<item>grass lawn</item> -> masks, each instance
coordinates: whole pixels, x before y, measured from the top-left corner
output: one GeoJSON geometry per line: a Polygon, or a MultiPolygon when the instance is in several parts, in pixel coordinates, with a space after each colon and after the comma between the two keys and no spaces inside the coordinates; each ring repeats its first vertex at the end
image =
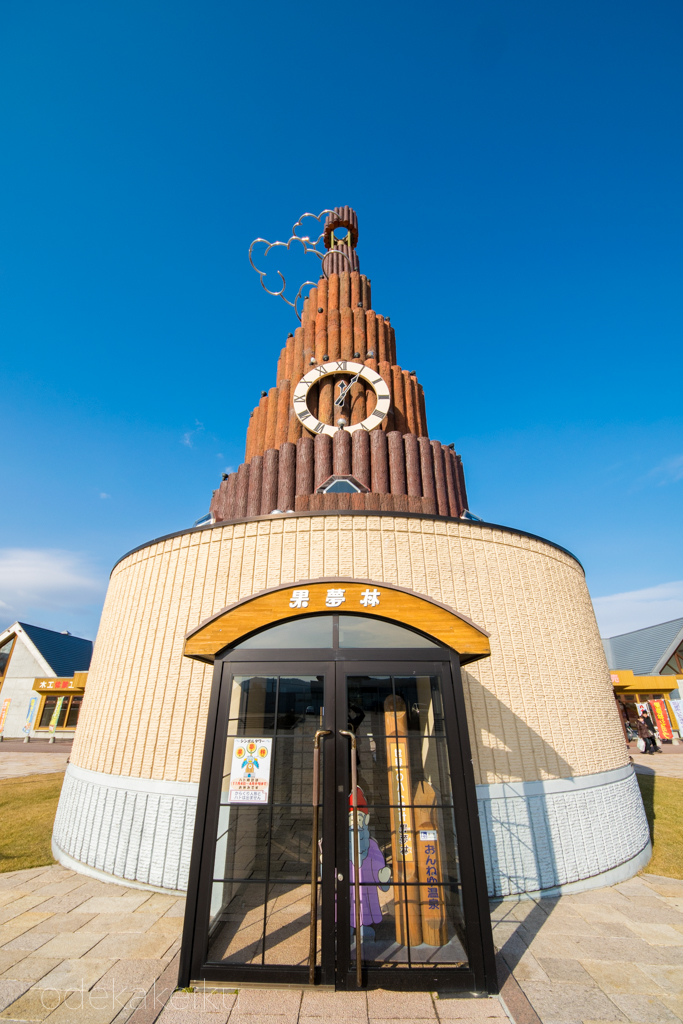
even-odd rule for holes
{"type": "Polygon", "coordinates": [[[0,819],[2,826],[0,830],[0,873],[43,866],[55,863],[51,851],[51,835],[64,773],[53,773],[32,775],[0,780],[0,819]]]}
{"type": "Polygon", "coordinates": [[[683,780],[668,778],[660,776],[647,776],[638,774],[637,777],[647,816],[653,845],[653,858],[643,870],[648,873],[669,877],[683,879],[683,816],[681,812],[683,804],[683,780]]]}

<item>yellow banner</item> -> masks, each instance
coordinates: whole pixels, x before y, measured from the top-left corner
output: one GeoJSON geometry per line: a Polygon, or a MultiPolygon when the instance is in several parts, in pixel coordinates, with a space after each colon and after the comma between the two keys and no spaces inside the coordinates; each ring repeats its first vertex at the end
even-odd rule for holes
{"type": "Polygon", "coordinates": [[[65,698],[64,696],[60,696],[57,700],[56,706],[52,716],[50,720],[49,727],[49,732],[54,732],[57,726],[60,714],[65,698]]]}

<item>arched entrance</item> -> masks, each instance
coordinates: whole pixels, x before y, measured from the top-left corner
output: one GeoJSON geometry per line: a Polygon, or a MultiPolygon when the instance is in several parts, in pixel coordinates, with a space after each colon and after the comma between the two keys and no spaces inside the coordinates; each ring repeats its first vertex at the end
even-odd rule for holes
{"type": "Polygon", "coordinates": [[[471,760],[459,664],[488,654],[485,632],[445,607],[398,588],[339,580],[275,590],[225,610],[187,637],[186,655],[216,660],[195,831],[179,981],[248,982],[427,989],[444,986],[496,992],[495,969],[471,760]],[[462,656],[442,638],[457,635],[462,656]],[[399,606],[412,629],[396,621],[399,606]]]}

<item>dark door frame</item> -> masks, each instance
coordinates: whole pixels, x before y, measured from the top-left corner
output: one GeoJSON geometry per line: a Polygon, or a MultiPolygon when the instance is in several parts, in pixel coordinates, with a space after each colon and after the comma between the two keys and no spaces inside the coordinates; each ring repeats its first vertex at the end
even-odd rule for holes
{"type": "MultiPolygon", "coordinates": [[[[324,674],[327,693],[334,687],[336,698],[329,707],[326,698],[325,727],[335,731],[322,742],[336,744],[337,772],[347,756],[346,740],[338,736],[338,727],[345,727],[346,673],[373,674],[380,669],[396,676],[416,666],[449,666],[452,685],[442,679],[448,750],[452,774],[457,841],[461,865],[463,908],[468,942],[468,968],[363,968],[364,987],[429,990],[443,987],[494,994],[498,991],[481,834],[459,659],[455,651],[442,647],[410,649],[229,650],[216,658],[208,712],[206,736],[198,795],[178,982],[184,988],[193,980],[295,984],[308,985],[308,967],[231,965],[206,962],[211,884],[221,776],[227,733],[228,704],[232,679],[234,665],[261,674],[282,675],[284,671],[303,675],[324,674]]],[[[336,848],[337,857],[324,857],[322,877],[323,903],[321,963],[316,970],[316,982],[356,990],[355,965],[347,957],[337,966],[334,951],[335,913],[334,886],[335,860],[344,855],[348,861],[348,828],[337,830],[334,819],[348,821],[347,793],[337,793],[336,773],[325,772],[324,805],[336,805],[336,815],[323,815],[323,841],[325,848],[336,848]]],[[[349,949],[349,916],[341,904],[336,923],[338,948],[349,949]]]]}

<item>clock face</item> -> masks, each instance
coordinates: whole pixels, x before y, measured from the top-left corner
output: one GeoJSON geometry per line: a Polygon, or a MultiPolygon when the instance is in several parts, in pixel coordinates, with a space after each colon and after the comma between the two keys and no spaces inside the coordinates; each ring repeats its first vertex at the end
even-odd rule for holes
{"type": "MultiPolygon", "coordinates": [[[[363,380],[373,388],[377,401],[374,411],[363,421],[343,428],[350,433],[360,430],[369,431],[381,424],[389,411],[390,405],[389,387],[381,376],[374,370],[360,363],[341,360],[315,366],[298,383],[293,396],[293,404],[297,417],[306,428],[314,433],[334,435],[340,427],[320,422],[310,411],[307,405],[308,394],[312,386],[329,376],[340,377],[348,375],[348,379],[337,381],[345,388],[338,387],[334,396],[336,402],[340,397],[344,399],[350,389],[350,381],[363,380]]],[[[334,404],[335,418],[341,414],[340,404],[334,404]]]]}

